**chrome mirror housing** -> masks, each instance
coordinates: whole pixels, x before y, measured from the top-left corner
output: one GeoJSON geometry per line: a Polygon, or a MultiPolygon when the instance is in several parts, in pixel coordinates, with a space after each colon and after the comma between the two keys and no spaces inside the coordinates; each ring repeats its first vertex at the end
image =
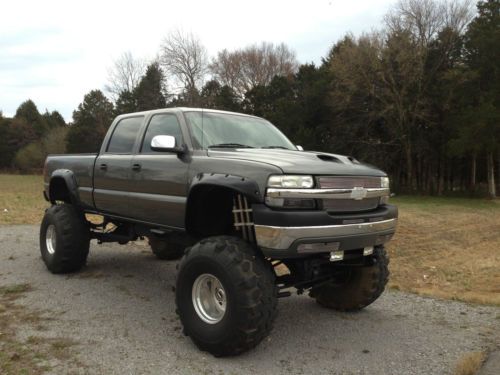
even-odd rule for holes
{"type": "Polygon", "coordinates": [[[176,140],[174,136],[168,135],[157,135],[152,138],[151,143],[151,149],[155,151],[172,151],[176,146],[176,140]]]}

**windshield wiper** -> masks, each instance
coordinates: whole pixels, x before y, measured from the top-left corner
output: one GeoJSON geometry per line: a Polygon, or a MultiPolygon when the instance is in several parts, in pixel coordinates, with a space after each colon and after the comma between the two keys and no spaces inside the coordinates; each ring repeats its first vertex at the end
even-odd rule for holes
{"type": "Polygon", "coordinates": [[[216,144],[208,146],[208,148],[254,148],[253,146],[245,145],[246,144],[232,143],[222,143],[220,144],[216,144]]]}
{"type": "Polygon", "coordinates": [[[282,146],[264,146],[260,148],[267,149],[283,149],[290,150],[289,148],[282,146]]]}

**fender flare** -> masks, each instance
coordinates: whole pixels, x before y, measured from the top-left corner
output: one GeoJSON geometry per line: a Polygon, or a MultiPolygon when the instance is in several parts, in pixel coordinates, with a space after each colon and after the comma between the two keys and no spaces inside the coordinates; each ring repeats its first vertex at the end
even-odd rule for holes
{"type": "Polygon", "coordinates": [[[258,184],[254,180],[245,177],[227,174],[213,173],[200,173],[193,178],[189,187],[187,200],[185,208],[186,215],[185,220],[185,227],[188,232],[191,230],[191,219],[195,217],[196,202],[199,198],[199,192],[205,188],[222,188],[240,194],[245,197],[249,204],[260,202],[262,199],[262,195],[258,184]]]}
{"type": "Polygon", "coordinates": [[[49,199],[51,203],[56,203],[53,195],[54,194],[52,190],[54,186],[54,181],[59,180],[63,180],[66,186],[72,204],[76,206],[80,206],[80,199],[78,189],[78,185],[74,174],[71,170],[65,169],[57,169],[51,174],[50,178],[48,194],[49,199]]]}

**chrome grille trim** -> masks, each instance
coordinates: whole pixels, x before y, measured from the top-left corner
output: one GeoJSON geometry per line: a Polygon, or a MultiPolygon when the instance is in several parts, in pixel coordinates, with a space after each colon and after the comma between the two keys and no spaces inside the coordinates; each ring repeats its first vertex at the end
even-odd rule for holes
{"type": "Polygon", "coordinates": [[[274,198],[306,198],[329,199],[359,199],[380,197],[389,195],[389,188],[356,188],[351,189],[292,189],[272,188],[268,188],[267,193],[268,196],[274,198]]]}
{"type": "Polygon", "coordinates": [[[355,187],[372,188],[381,188],[381,177],[355,176],[317,176],[317,182],[319,187],[325,189],[351,189],[355,187]]]}
{"type": "Polygon", "coordinates": [[[379,204],[381,198],[368,198],[360,200],[348,199],[343,200],[337,199],[322,199],[322,208],[327,211],[336,212],[356,212],[369,211],[375,209],[379,204]]]}

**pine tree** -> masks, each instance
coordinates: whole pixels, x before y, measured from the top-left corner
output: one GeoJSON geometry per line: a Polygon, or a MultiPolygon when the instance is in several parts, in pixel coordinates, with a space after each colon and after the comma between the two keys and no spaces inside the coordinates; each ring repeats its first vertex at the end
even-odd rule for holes
{"type": "Polygon", "coordinates": [[[488,189],[488,193],[491,198],[496,198],[494,156],[500,152],[500,27],[500,1],[496,0],[480,1],[477,6],[478,14],[470,24],[465,36],[466,56],[467,64],[472,73],[472,83],[475,93],[472,105],[466,109],[466,115],[472,120],[467,124],[475,129],[471,131],[475,136],[471,141],[480,143],[482,148],[486,153],[488,189]]]}
{"type": "Polygon", "coordinates": [[[14,118],[23,120],[27,123],[32,126],[36,133],[39,138],[43,136],[47,130],[48,126],[45,120],[38,110],[34,102],[30,99],[28,99],[19,106],[17,110],[14,118]]]}
{"type": "Polygon", "coordinates": [[[46,109],[46,111],[43,115],[44,120],[49,128],[51,129],[66,126],[66,123],[63,117],[58,111],[53,111],[49,113],[46,109]]]}
{"type": "Polygon", "coordinates": [[[203,107],[207,108],[231,111],[237,111],[241,110],[241,107],[234,92],[230,87],[226,85],[222,86],[219,82],[215,80],[211,80],[206,83],[202,89],[200,94],[203,107]]]}
{"type": "Polygon", "coordinates": [[[133,95],[138,111],[142,111],[162,108],[166,108],[166,99],[164,93],[164,76],[158,62],[154,62],[148,66],[145,74],[141,79],[138,85],[134,90],[133,95]]]}
{"type": "Polygon", "coordinates": [[[137,101],[136,97],[133,92],[125,90],[120,92],[115,104],[115,114],[119,115],[127,113],[137,112],[139,110],[138,108],[137,101]]]}
{"type": "Polygon", "coordinates": [[[68,132],[67,139],[67,151],[72,153],[85,152],[98,152],[105,135],[112,122],[114,114],[113,104],[108,100],[100,90],[94,90],[86,94],[83,101],[73,113],[73,118],[74,122],[68,132]]]}

